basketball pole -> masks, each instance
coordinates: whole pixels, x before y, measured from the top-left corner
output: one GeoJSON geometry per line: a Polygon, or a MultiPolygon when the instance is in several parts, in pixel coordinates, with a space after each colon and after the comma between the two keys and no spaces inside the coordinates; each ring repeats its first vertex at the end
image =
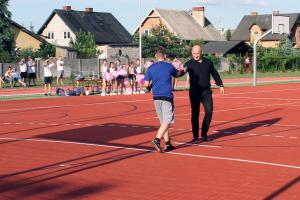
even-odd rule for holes
{"type": "Polygon", "coordinates": [[[141,1],[143,0],[139,0],[139,25],[140,23],[139,32],[139,52],[140,64],[142,64],[142,29],[141,31],[142,25],[141,10],[142,4],[141,6],[142,2],[141,1]]]}
{"type": "Polygon", "coordinates": [[[273,31],[273,28],[271,29],[266,32],[261,36],[254,41],[253,48],[254,52],[253,59],[253,86],[256,86],[257,84],[257,45],[260,40],[273,31]]]}

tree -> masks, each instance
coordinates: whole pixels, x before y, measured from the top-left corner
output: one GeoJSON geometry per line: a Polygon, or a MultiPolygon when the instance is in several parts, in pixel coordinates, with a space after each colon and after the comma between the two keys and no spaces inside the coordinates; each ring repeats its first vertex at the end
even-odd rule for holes
{"type": "Polygon", "coordinates": [[[55,56],[55,51],[56,47],[53,44],[49,43],[42,43],[41,42],[40,47],[34,54],[35,55],[34,57],[42,58],[53,57],[55,56]]]}
{"type": "Polygon", "coordinates": [[[230,29],[227,29],[225,32],[225,37],[228,42],[231,38],[232,34],[230,29]]]}
{"type": "MultiPolygon", "coordinates": [[[[149,58],[154,57],[155,51],[158,46],[162,46],[166,48],[166,51],[169,57],[184,57],[188,56],[189,52],[189,49],[187,48],[187,44],[178,37],[171,33],[161,24],[151,29],[151,33],[150,36],[143,36],[142,39],[142,43],[143,47],[142,52],[143,57],[149,58]]],[[[138,44],[139,37],[137,33],[135,36],[134,34],[134,43],[138,44]]]]}
{"type": "Polygon", "coordinates": [[[76,39],[75,40],[71,39],[70,43],[70,47],[74,48],[78,53],[78,57],[81,58],[94,58],[101,53],[97,50],[97,46],[93,35],[89,32],[78,32],[74,35],[76,35],[76,39]]]}
{"type": "Polygon", "coordinates": [[[9,23],[10,25],[9,18],[11,17],[11,13],[8,9],[8,4],[9,0],[0,0],[0,62],[7,62],[10,56],[13,54],[14,50],[14,35],[10,28],[9,23]]]}

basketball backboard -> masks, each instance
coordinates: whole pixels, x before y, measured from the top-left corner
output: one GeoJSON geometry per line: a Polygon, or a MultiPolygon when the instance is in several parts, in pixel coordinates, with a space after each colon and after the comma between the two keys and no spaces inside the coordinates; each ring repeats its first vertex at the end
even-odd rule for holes
{"type": "Polygon", "coordinates": [[[279,34],[290,34],[289,19],[289,17],[288,16],[276,15],[272,15],[272,34],[276,33],[279,34]]]}

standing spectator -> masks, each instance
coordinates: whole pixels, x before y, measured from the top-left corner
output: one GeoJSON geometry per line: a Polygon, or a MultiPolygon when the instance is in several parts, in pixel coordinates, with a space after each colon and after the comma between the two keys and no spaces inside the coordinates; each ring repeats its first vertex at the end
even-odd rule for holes
{"type": "Polygon", "coordinates": [[[18,72],[16,68],[13,68],[12,71],[12,77],[14,82],[17,82],[23,86],[26,87],[26,83],[23,81],[22,80],[22,79],[19,72],[18,72]]]}
{"type": "Polygon", "coordinates": [[[142,68],[140,61],[140,59],[136,59],[136,65],[135,69],[136,77],[136,81],[138,93],[141,94],[145,93],[142,89],[143,82],[144,78],[144,76],[142,68]]]}
{"type": "Polygon", "coordinates": [[[106,96],[106,85],[107,87],[106,74],[108,73],[109,69],[108,62],[107,64],[107,59],[104,59],[103,62],[100,67],[100,72],[102,76],[102,85],[101,96],[106,96]]]}
{"type": "Polygon", "coordinates": [[[210,125],[212,119],[213,111],[213,103],[211,85],[210,80],[211,74],[220,89],[221,94],[224,94],[224,87],[221,79],[218,72],[214,67],[213,63],[209,60],[203,57],[202,50],[200,45],[195,45],[192,49],[192,59],[185,63],[185,72],[188,72],[190,76],[190,87],[189,94],[191,107],[192,117],[191,119],[192,125],[193,138],[192,143],[199,143],[199,124],[200,104],[202,103],[204,107],[205,113],[202,125],[201,133],[202,141],[206,142],[213,139],[207,136],[210,125]]]}
{"type": "Polygon", "coordinates": [[[44,70],[44,78],[45,88],[44,92],[45,91],[44,95],[47,96],[47,95],[51,96],[51,89],[52,79],[52,75],[51,68],[56,65],[48,59],[46,61],[45,60],[43,64],[44,70]]]}
{"type": "Polygon", "coordinates": [[[34,58],[30,57],[28,57],[28,63],[27,61],[28,71],[27,69],[28,73],[29,81],[29,86],[33,86],[30,84],[32,83],[34,87],[35,85],[36,87],[36,63],[34,58]]]}
{"type": "Polygon", "coordinates": [[[60,82],[61,86],[63,86],[64,70],[64,61],[62,60],[62,56],[59,56],[57,62],[57,85],[58,87],[60,82]]]}
{"type": "Polygon", "coordinates": [[[110,95],[116,95],[115,91],[116,87],[116,83],[117,71],[115,66],[113,62],[110,62],[109,67],[109,71],[112,76],[112,80],[110,80],[110,87],[109,92],[110,90],[110,95]]]}
{"type": "Polygon", "coordinates": [[[20,62],[19,63],[20,70],[21,74],[20,73],[21,79],[22,82],[26,82],[27,74],[27,64],[25,60],[25,58],[22,58],[20,62]]]}
{"type": "Polygon", "coordinates": [[[124,75],[123,77],[120,73],[122,69],[121,61],[118,59],[117,58],[115,65],[116,71],[119,73],[117,77],[116,78],[117,84],[116,89],[117,91],[117,95],[121,95],[122,93],[123,83],[124,85],[123,81],[124,83],[124,75]]]}
{"type": "Polygon", "coordinates": [[[247,73],[251,71],[251,58],[248,56],[247,55],[244,62],[245,64],[245,72],[247,73]]]}
{"type": "Polygon", "coordinates": [[[4,80],[9,82],[11,88],[13,88],[13,81],[12,70],[11,66],[9,66],[5,73],[4,78],[4,80]]]}
{"type": "Polygon", "coordinates": [[[128,69],[128,75],[129,83],[131,87],[131,92],[132,94],[136,94],[137,89],[136,84],[136,76],[134,70],[135,68],[134,63],[135,62],[131,61],[129,66],[128,69]]]}

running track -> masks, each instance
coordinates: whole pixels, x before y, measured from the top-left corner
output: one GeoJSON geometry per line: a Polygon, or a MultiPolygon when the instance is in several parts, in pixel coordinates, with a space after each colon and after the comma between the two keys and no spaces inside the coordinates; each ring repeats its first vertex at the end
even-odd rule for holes
{"type": "Polygon", "coordinates": [[[158,122],[156,118],[150,94],[142,95],[103,97],[97,96],[26,100],[27,101],[8,101],[0,104],[0,153],[0,199],[157,199],[296,199],[300,197],[300,136],[299,132],[300,92],[300,84],[228,88],[225,95],[219,95],[219,90],[214,90],[215,111],[210,135],[215,138],[214,142],[197,145],[186,144],[191,138],[188,92],[176,92],[175,107],[176,117],[174,126],[171,130],[173,142],[179,148],[169,153],[161,154],[153,152],[149,143],[156,133],[158,122]]]}

